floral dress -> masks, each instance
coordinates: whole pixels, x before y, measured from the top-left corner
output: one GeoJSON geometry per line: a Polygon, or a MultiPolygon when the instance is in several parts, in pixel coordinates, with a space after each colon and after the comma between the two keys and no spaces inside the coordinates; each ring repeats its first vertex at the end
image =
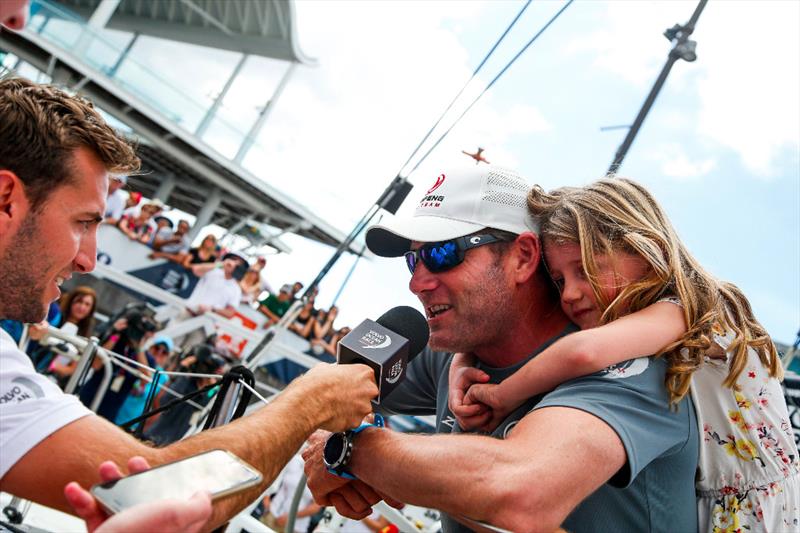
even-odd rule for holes
{"type": "Polygon", "coordinates": [[[698,512],[700,531],[717,532],[777,532],[800,531],[800,464],[782,388],[778,380],[769,376],[754,349],[748,349],[748,361],[734,388],[724,387],[723,382],[728,374],[729,348],[736,335],[719,331],[714,336],[715,341],[726,353],[726,359],[706,358],[705,364],[693,374],[691,392],[702,436],[697,478],[698,512]]]}

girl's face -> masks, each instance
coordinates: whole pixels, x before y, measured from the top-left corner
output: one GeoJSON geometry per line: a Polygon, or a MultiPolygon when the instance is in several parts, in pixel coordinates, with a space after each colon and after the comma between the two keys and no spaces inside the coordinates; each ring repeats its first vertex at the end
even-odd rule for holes
{"type": "Polygon", "coordinates": [[[93,306],[94,300],[92,296],[87,294],[85,294],[75,298],[71,303],[69,320],[71,321],[78,322],[90,315],[93,306]]]}
{"type": "MultiPolygon", "coordinates": [[[[585,274],[579,245],[575,243],[559,243],[545,242],[545,255],[549,272],[560,293],[561,299],[561,306],[568,318],[582,329],[592,328],[598,326],[603,310],[596,299],[590,283],[585,274]]],[[[649,267],[641,257],[623,252],[615,252],[614,258],[602,254],[595,258],[598,270],[598,283],[607,301],[612,301],[626,285],[645,277],[649,267]]]]}

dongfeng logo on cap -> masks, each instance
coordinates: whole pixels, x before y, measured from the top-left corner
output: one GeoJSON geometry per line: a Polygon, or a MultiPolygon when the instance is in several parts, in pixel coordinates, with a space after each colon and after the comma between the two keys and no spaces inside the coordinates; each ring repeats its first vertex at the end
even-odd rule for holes
{"type": "Polygon", "coordinates": [[[435,183],[433,185],[427,192],[426,194],[430,195],[435,190],[442,185],[445,180],[445,176],[444,174],[440,174],[437,178],[435,183]]]}
{"type": "Polygon", "coordinates": [[[372,330],[370,330],[358,340],[365,349],[378,349],[385,348],[391,345],[391,337],[372,330]]]}
{"type": "Polygon", "coordinates": [[[403,360],[398,360],[392,367],[389,372],[389,374],[386,379],[386,383],[392,384],[396,383],[400,378],[403,372],[403,360]]]}

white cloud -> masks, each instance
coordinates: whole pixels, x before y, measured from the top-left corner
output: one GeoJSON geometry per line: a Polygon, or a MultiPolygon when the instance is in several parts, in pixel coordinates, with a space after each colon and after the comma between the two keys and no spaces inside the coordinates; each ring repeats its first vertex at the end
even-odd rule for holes
{"type": "MultiPolygon", "coordinates": [[[[672,71],[665,92],[678,92],[697,99],[698,107],[689,129],[701,139],[737,153],[747,169],[757,175],[767,176],[774,173],[776,159],[787,149],[798,154],[800,134],[800,31],[797,22],[800,18],[800,3],[783,1],[739,2],[709,2],[701,15],[692,39],[698,42],[698,60],[690,65],[680,61],[672,71]]],[[[567,53],[589,53],[597,56],[594,65],[644,89],[649,89],[665,61],[670,46],[660,34],[675,22],[685,23],[693,12],[695,2],[609,2],[598,26],[603,28],[572,41],[566,49],[567,53]]],[[[703,169],[676,162],[668,167],[677,174],[703,169]]],[[[663,96],[656,105],[665,106],[663,96]]]]}
{"type": "Polygon", "coordinates": [[[738,153],[746,167],[757,174],[766,176],[774,172],[775,161],[782,151],[788,148],[797,153],[800,136],[800,31],[800,2],[768,2],[718,2],[709,4],[708,20],[703,22],[703,45],[699,50],[705,66],[698,82],[698,94],[701,104],[698,120],[699,133],[738,153]]]}
{"type": "Polygon", "coordinates": [[[667,59],[667,54],[671,46],[662,35],[663,31],[675,23],[683,22],[690,17],[694,7],[694,2],[649,2],[616,1],[606,3],[604,16],[594,25],[599,29],[571,38],[564,51],[569,54],[589,54],[595,58],[593,63],[596,67],[610,72],[623,79],[643,88],[650,86],[667,59]]]}
{"type": "MultiPolygon", "coordinates": [[[[304,198],[319,215],[346,230],[361,216],[395,175],[406,158],[471,73],[470,56],[450,26],[479,15],[486,6],[482,3],[379,2],[300,2],[296,3],[302,48],[306,54],[319,59],[316,67],[300,67],[278,102],[260,139],[260,146],[245,159],[245,167],[297,198],[304,198]],[[309,195],[311,182],[315,195],[309,195]]],[[[527,104],[506,104],[494,100],[490,92],[476,105],[431,157],[437,161],[447,160],[454,154],[463,160],[462,149],[472,150],[479,145],[491,148],[490,161],[510,165],[518,163],[514,153],[504,146],[517,134],[546,132],[552,126],[537,108],[527,104]]],[[[475,80],[433,136],[434,141],[484,86],[487,80],[475,80]]],[[[250,102],[263,88],[263,80],[244,72],[238,85],[241,94],[249,94],[250,102]]]]}
{"type": "Polygon", "coordinates": [[[702,177],[712,171],[716,166],[716,162],[714,158],[706,158],[698,160],[692,160],[681,145],[676,143],[671,143],[658,146],[649,152],[648,157],[658,163],[662,174],[669,177],[680,179],[693,179],[702,177]]]}

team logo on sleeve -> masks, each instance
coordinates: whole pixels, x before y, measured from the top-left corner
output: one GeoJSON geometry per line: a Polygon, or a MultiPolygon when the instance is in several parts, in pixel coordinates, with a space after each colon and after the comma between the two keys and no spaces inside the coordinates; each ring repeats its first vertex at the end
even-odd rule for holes
{"type": "Polygon", "coordinates": [[[24,377],[19,377],[12,380],[13,387],[0,395],[0,405],[8,403],[17,403],[36,398],[43,398],[45,395],[43,390],[36,382],[24,377]]]}
{"type": "Polygon", "coordinates": [[[622,362],[608,367],[601,371],[600,373],[602,377],[613,379],[627,378],[641,374],[649,367],[649,357],[641,357],[639,358],[622,362]]]}

